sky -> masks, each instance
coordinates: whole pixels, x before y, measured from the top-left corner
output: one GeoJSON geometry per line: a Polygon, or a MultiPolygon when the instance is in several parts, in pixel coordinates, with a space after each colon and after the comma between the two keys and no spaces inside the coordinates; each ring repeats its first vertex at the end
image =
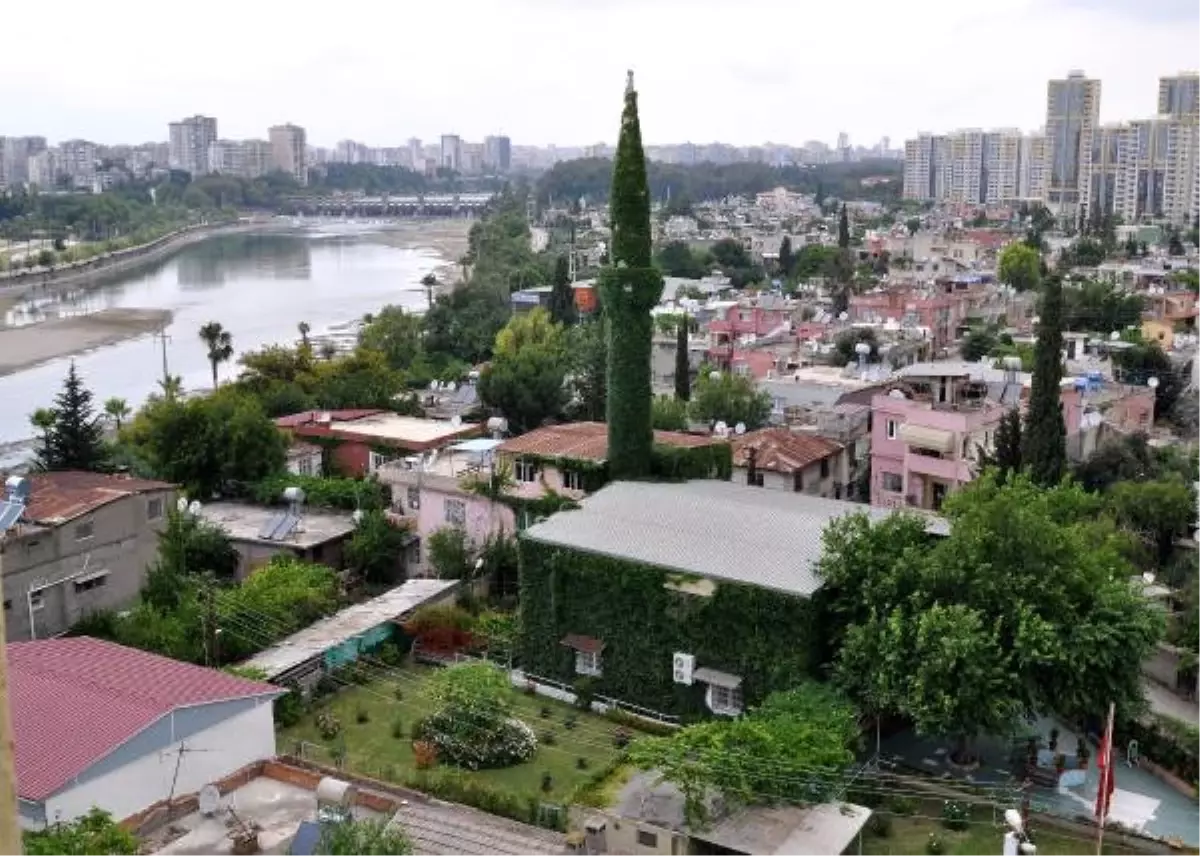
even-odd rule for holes
{"type": "Polygon", "coordinates": [[[166,140],[168,122],[197,113],[216,117],[221,138],[265,138],[267,126],[291,121],[307,128],[309,144],[330,146],[345,138],[381,147],[455,132],[468,141],[505,133],[517,144],[585,145],[616,141],[626,69],[634,69],[646,144],[720,141],[734,144],[832,142],[844,130],[853,144],[873,145],[886,134],[894,147],[921,130],[943,132],[964,127],[1016,127],[1031,131],[1044,123],[1046,81],[1078,68],[1102,80],[1101,121],[1142,118],[1155,112],[1158,77],[1200,65],[1200,5],[1194,0],[420,0],[356,0],[350,3],[213,0],[187,7],[143,0],[121,0],[98,7],[90,0],[55,0],[51,17],[39,38],[5,38],[0,72],[0,135],[40,134],[54,141],[78,137],[108,144],[166,140]]]}

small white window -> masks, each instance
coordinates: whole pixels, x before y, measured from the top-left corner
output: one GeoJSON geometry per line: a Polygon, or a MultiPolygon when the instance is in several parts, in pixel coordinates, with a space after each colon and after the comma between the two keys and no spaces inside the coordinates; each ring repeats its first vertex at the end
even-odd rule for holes
{"type": "Polygon", "coordinates": [[[78,524],[75,528],[75,536],[76,540],[86,540],[92,538],[94,534],[94,521],[89,521],[78,524]]]}
{"type": "Polygon", "coordinates": [[[313,456],[306,455],[296,460],[296,474],[304,476],[316,476],[313,456]]]}
{"type": "Polygon", "coordinates": [[[886,427],[885,425],[887,439],[892,440],[896,439],[898,435],[898,425],[896,421],[890,419],[886,421],[886,427]]]}
{"type": "Polygon", "coordinates": [[[41,611],[45,606],[43,593],[40,591],[29,594],[29,608],[34,611],[41,611]]]}
{"type": "Polygon", "coordinates": [[[462,500],[449,498],[444,500],[444,518],[446,523],[457,526],[465,525],[466,519],[466,503],[462,500]]]}
{"type": "Polygon", "coordinates": [[[420,508],[420,490],[416,487],[407,487],[407,501],[409,508],[415,510],[420,508]]]}
{"type": "Polygon", "coordinates": [[[372,451],[369,458],[369,472],[373,473],[391,460],[390,456],[385,455],[372,451]]]}
{"type": "Polygon", "coordinates": [[[598,676],[602,675],[600,656],[600,652],[596,651],[576,651],[575,656],[575,669],[576,673],[581,675],[598,676]]]}
{"type": "Polygon", "coordinates": [[[514,476],[517,481],[529,483],[537,481],[538,475],[538,467],[536,462],[519,458],[514,465],[514,476]]]}
{"type": "Polygon", "coordinates": [[[153,498],[148,501],[147,506],[147,519],[152,520],[160,519],[163,516],[164,502],[162,498],[153,498]]]}
{"type": "Polygon", "coordinates": [[[731,715],[740,713],[742,709],[742,696],[740,687],[731,688],[712,684],[709,688],[708,702],[710,710],[715,713],[731,715]]]}
{"type": "Polygon", "coordinates": [[[583,491],[583,482],[582,473],[576,470],[568,470],[563,472],[563,480],[564,488],[570,490],[583,491]]]}

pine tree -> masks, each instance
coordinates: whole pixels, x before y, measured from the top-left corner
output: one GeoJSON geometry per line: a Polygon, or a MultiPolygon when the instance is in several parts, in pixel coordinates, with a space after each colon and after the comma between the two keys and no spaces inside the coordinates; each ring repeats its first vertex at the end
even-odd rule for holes
{"type": "Polygon", "coordinates": [[[785,278],[790,277],[794,264],[794,260],[790,236],[785,235],[782,240],[779,248],[778,261],[779,268],[781,275],[785,278]]]}
{"type": "Polygon", "coordinates": [[[997,468],[1001,483],[1005,482],[1009,475],[1020,471],[1022,466],[1021,440],[1022,436],[1021,416],[1018,408],[1012,408],[1003,416],[998,424],[994,440],[994,452],[987,458],[987,463],[997,468]]]}
{"type": "Polygon", "coordinates": [[[845,204],[843,203],[840,214],[838,232],[838,247],[844,250],[849,248],[850,244],[850,234],[847,209],[845,204]]]}
{"type": "Polygon", "coordinates": [[[54,426],[49,435],[48,454],[43,462],[46,470],[84,470],[95,471],[102,468],[106,458],[103,442],[103,429],[92,405],[93,394],[85,387],[72,361],[60,393],[56,396],[54,408],[55,420],[54,426]]]}
{"type": "Polygon", "coordinates": [[[690,367],[689,346],[689,319],[686,313],[682,316],[677,328],[677,336],[674,381],[676,398],[685,402],[690,400],[690,367]]]}
{"type": "Polygon", "coordinates": [[[607,327],[609,346],[607,411],[609,468],[613,479],[637,478],[648,474],[653,454],[651,364],[653,324],[650,311],[660,301],[664,281],[653,263],[650,221],[650,200],[632,72],[629,72],[610,197],[611,262],[600,275],[600,296],[608,321],[607,327]]]}
{"type": "Polygon", "coordinates": [[[1062,312],[1063,300],[1061,278],[1056,275],[1047,278],[1043,287],[1042,303],[1037,333],[1033,379],[1026,419],[1021,458],[1033,481],[1044,486],[1056,485],[1066,472],[1066,429],[1062,411],[1060,387],[1062,379],[1062,312]]]}
{"type": "Polygon", "coordinates": [[[574,298],[574,290],[571,283],[569,261],[566,255],[560,255],[556,260],[552,288],[547,308],[554,321],[565,326],[571,326],[577,321],[577,313],[574,298]]]}

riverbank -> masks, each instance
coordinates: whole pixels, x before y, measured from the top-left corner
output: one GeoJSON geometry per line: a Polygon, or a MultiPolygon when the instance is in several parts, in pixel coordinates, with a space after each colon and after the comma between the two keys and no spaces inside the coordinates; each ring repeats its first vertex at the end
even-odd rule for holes
{"type": "Polygon", "coordinates": [[[172,311],[158,309],[112,308],[84,315],[57,318],[17,327],[0,328],[0,376],[15,373],[55,359],[113,344],[162,329],[172,321],[172,311]]]}
{"type": "Polygon", "coordinates": [[[461,281],[462,269],[458,262],[468,251],[470,228],[477,220],[461,218],[405,221],[386,224],[376,234],[376,239],[385,245],[405,249],[428,249],[446,260],[433,271],[439,282],[438,293],[445,293],[456,287],[461,281]]]}

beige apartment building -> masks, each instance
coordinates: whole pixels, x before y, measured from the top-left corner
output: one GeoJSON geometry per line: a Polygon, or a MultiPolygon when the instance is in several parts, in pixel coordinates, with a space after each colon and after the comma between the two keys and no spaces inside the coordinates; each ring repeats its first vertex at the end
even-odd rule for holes
{"type": "Polygon", "coordinates": [[[288,173],[301,185],[307,185],[306,148],[306,133],[304,128],[289,123],[269,128],[269,136],[271,151],[271,169],[288,173]]]}

